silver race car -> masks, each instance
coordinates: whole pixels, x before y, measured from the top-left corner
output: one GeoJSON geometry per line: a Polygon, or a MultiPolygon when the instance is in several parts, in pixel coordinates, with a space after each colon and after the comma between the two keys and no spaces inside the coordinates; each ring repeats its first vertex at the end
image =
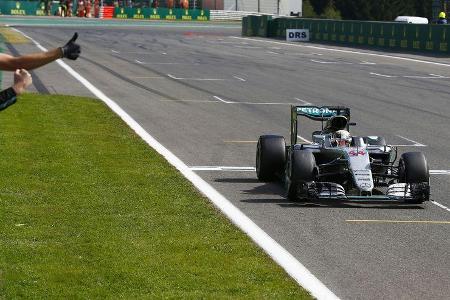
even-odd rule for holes
{"type": "Polygon", "coordinates": [[[360,201],[390,200],[417,204],[429,200],[430,190],[428,165],[425,156],[420,152],[404,152],[397,161],[397,148],[387,145],[384,137],[372,136],[350,136],[349,129],[356,124],[350,122],[350,108],[335,106],[291,106],[291,145],[286,145],[284,137],[276,135],[264,135],[259,137],[256,156],[256,170],[258,179],[262,181],[272,181],[280,179],[284,182],[287,196],[290,200],[302,201],[324,199],[330,199],[360,201]],[[312,142],[298,143],[299,116],[304,117],[321,122],[321,129],[312,133],[312,142]]]}

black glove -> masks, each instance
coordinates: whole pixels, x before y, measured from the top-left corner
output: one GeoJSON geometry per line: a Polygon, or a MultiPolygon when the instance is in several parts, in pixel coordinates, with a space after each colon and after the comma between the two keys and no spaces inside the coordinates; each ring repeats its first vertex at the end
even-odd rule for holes
{"type": "Polygon", "coordinates": [[[78,33],[75,33],[68,43],[62,47],[61,48],[63,55],[64,58],[67,58],[72,60],[76,60],[81,52],[81,49],[79,45],[75,43],[76,40],[78,36],[78,33]]]}

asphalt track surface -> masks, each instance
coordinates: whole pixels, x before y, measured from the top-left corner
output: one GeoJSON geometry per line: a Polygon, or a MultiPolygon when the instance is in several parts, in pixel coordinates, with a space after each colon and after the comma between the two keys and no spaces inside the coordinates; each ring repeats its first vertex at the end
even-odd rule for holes
{"type": "MultiPolygon", "coordinates": [[[[424,151],[431,170],[443,170],[444,175],[431,175],[433,201],[450,208],[450,176],[446,174],[450,167],[450,104],[450,59],[394,54],[398,56],[443,63],[449,66],[352,53],[331,51],[323,48],[345,49],[315,44],[313,48],[265,40],[241,39],[239,27],[232,25],[207,27],[180,23],[154,26],[145,26],[41,26],[19,26],[21,30],[47,48],[59,46],[66,42],[76,29],[83,49],[83,56],[77,62],[68,62],[74,69],[114,100],[153,136],[207,181],[292,254],[341,299],[442,299],[450,296],[450,211],[429,202],[423,205],[365,204],[324,202],[318,203],[296,203],[285,200],[281,184],[257,182],[254,170],[256,142],[259,135],[271,133],[289,135],[289,104],[344,105],[352,108],[352,120],[358,123],[352,134],[385,136],[389,144],[403,145],[399,151],[424,151]]],[[[60,93],[91,96],[89,92],[55,63],[34,72],[34,90],[45,93],[60,93]]],[[[23,54],[37,51],[36,47],[31,44],[12,44],[8,51],[23,54]]],[[[307,139],[320,124],[306,122],[299,133],[307,139]]],[[[4,72],[4,87],[12,75],[4,72]]],[[[387,53],[361,50],[366,53],[383,54],[387,53]]]]}

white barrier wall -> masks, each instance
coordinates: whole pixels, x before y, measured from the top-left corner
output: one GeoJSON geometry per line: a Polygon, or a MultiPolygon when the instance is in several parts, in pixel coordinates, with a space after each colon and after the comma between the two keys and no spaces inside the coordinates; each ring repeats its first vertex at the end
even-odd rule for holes
{"type": "Polygon", "coordinates": [[[302,9],[302,0],[224,0],[224,10],[229,11],[241,11],[258,12],[268,14],[276,14],[289,16],[290,12],[299,13],[299,11],[301,16],[302,9]]]}

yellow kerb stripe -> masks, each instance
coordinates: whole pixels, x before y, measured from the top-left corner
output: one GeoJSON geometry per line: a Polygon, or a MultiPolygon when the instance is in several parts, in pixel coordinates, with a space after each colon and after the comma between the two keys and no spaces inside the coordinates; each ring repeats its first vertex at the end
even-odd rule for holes
{"type": "Polygon", "coordinates": [[[0,40],[6,43],[15,44],[22,44],[29,43],[29,40],[19,33],[10,29],[11,28],[4,27],[0,27],[0,40]]]}

